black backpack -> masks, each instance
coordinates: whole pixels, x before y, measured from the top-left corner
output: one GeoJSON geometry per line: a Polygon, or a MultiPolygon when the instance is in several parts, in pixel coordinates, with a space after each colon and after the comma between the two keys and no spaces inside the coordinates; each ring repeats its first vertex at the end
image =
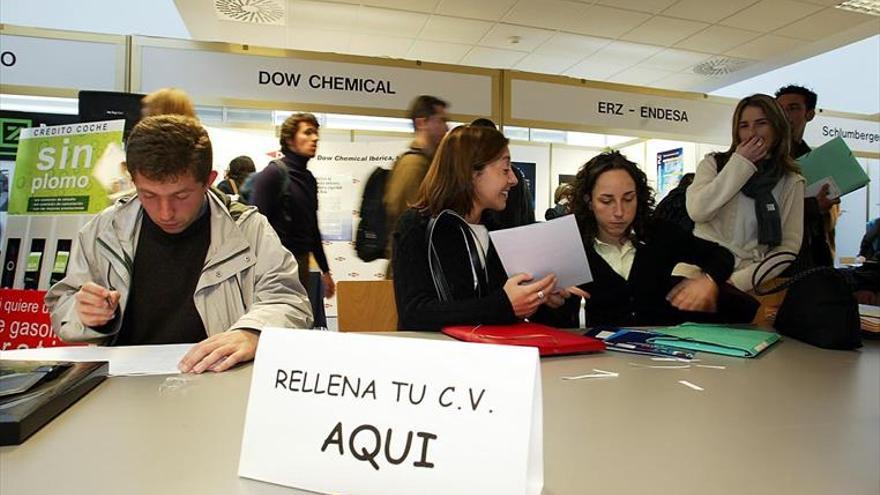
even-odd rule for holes
{"type": "Polygon", "coordinates": [[[654,216],[679,225],[684,231],[691,232],[694,230],[694,221],[690,218],[686,208],[686,188],[675,188],[667,194],[667,195],[656,207],[654,211],[654,216]]]}
{"type": "Polygon", "coordinates": [[[355,250],[360,259],[367,262],[386,257],[385,254],[388,240],[387,217],[383,200],[386,183],[391,171],[378,166],[370,175],[365,184],[360,210],[360,218],[355,241],[355,250]]]}
{"type": "MultiPolygon", "coordinates": [[[[262,171],[249,174],[240,188],[239,193],[238,202],[248,205],[253,205],[253,192],[254,182],[257,176],[262,171]]],[[[276,167],[281,176],[280,193],[283,196],[288,196],[291,179],[288,174],[287,167],[279,158],[270,162],[267,167],[276,167]]]]}

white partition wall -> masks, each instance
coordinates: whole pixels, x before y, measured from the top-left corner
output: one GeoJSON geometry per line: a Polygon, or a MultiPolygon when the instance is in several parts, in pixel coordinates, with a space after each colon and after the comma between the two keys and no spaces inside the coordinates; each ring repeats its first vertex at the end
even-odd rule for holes
{"type": "Polygon", "coordinates": [[[554,190],[560,184],[562,176],[574,176],[585,163],[602,152],[602,149],[596,148],[589,148],[575,147],[564,145],[555,144],[551,146],[551,190],[554,190]]]}
{"type": "Polygon", "coordinates": [[[620,153],[627,157],[631,161],[639,165],[639,166],[643,171],[647,170],[649,164],[653,165],[652,161],[647,158],[647,143],[643,141],[637,143],[623,147],[619,149],[620,153]]]}

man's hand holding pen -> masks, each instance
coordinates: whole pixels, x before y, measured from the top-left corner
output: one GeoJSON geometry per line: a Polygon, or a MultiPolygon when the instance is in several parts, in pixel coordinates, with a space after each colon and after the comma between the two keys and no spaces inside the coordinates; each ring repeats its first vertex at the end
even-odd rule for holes
{"type": "Polygon", "coordinates": [[[114,318],[117,310],[120,296],[118,291],[108,289],[92,282],[88,282],[81,286],[79,290],[75,295],[76,307],[76,311],[80,321],[84,325],[88,327],[99,327],[106,324],[114,318]]]}

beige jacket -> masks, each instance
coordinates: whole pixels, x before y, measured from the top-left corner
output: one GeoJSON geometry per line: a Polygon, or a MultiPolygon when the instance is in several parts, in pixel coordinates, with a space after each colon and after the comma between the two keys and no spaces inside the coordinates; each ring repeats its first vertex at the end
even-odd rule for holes
{"type": "Polygon", "coordinates": [[[386,227],[388,234],[388,241],[386,257],[390,259],[393,233],[396,229],[398,218],[417,200],[420,187],[426,175],[432,159],[417,148],[414,141],[408,151],[399,157],[394,164],[386,185],[383,200],[387,216],[386,227]]]}
{"type": "MultiPolygon", "coordinates": [[[[209,336],[233,329],[261,329],[268,326],[306,328],[312,327],[312,313],[308,297],[298,279],[296,260],[283,246],[266,219],[254,208],[235,204],[236,219],[230,214],[228,197],[209,193],[210,243],[203,270],[192,298],[209,336]]],[[[126,306],[133,263],[143,211],[137,196],[130,196],[119,200],[99,214],[81,229],[72,248],[67,275],[47,292],[45,300],[51,315],[53,329],[64,341],[82,341],[112,344],[119,331],[126,306]],[[115,319],[115,326],[110,333],[101,333],[83,325],[76,314],[74,294],[88,281],[120,291],[119,313],[115,319]]]]}
{"type": "MultiPolygon", "coordinates": [[[[773,195],[779,207],[782,224],[782,243],[771,250],[767,245],[758,244],[757,234],[749,235],[756,225],[754,201],[743,194],[741,189],[756,171],[755,165],[735,152],[719,174],[713,154],[707,155],[697,168],[693,184],[687,189],[686,206],[688,213],[695,223],[694,235],[718,243],[732,252],[735,258],[734,272],[730,280],[737,288],[747,291],[752,289],[752,276],[762,259],[776,252],[782,251],[799,252],[803,230],[804,178],[798,174],[786,173],[773,190],[773,195]]],[[[771,271],[765,280],[769,280],[783,271],[784,266],[771,271]]]]}

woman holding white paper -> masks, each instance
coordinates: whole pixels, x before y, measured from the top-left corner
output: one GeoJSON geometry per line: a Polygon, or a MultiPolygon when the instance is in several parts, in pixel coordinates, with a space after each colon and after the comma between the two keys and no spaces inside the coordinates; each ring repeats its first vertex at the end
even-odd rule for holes
{"type": "Polygon", "coordinates": [[[579,226],[594,280],[579,287],[588,295],[585,311],[587,326],[605,325],[628,326],[668,325],[691,321],[750,322],[758,305],[752,298],[724,284],[733,269],[733,257],[727,250],[715,243],[696,238],[676,224],[653,217],[653,196],[645,174],[636,165],[618,152],[599,154],[583,166],[576,176],[573,194],[573,210],[579,226]],[[703,272],[691,280],[672,276],[673,267],[682,262],[697,265],[703,272]]]}
{"type": "Polygon", "coordinates": [[[571,322],[554,320],[554,309],[563,306],[569,292],[557,288],[555,274],[534,281],[528,274],[518,274],[508,278],[488,235],[493,226],[480,223],[484,210],[502,211],[505,207],[510,189],[518,182],[511,168],[507,139],[496,129],[474,126],[460,126],[448,133],[441,142],[421,187],[416,203],[400,217],[394,232],[392,259],[399,328],[409,330],[439,330],[446,326],[469,324],[506,324],[529,318],[569,327],[571,322]]]}
{"type": "MultiPolygon", "coordinates": [[[[800,250],[803,227],[804,195],[804,178],[800,175],[798,166],[790,156],[791,130],[783,110],[773,98],[767,95],[755,94],[740,101],[733,114],[732,142],[727,152],[708,154],[699,165],[693,182],[686,194],[686,204],[689,216],[695,221],[694,235],[715,242],[730,250],[735,258],[735,267],[730,282],[740,290],[753,290],[753,275],[762,259],[774,253],[784,251],[796,253],[800,250]]],[[[767,280],[778,275],[785,266],[774,269],[767,276],[767,280]]]]}

